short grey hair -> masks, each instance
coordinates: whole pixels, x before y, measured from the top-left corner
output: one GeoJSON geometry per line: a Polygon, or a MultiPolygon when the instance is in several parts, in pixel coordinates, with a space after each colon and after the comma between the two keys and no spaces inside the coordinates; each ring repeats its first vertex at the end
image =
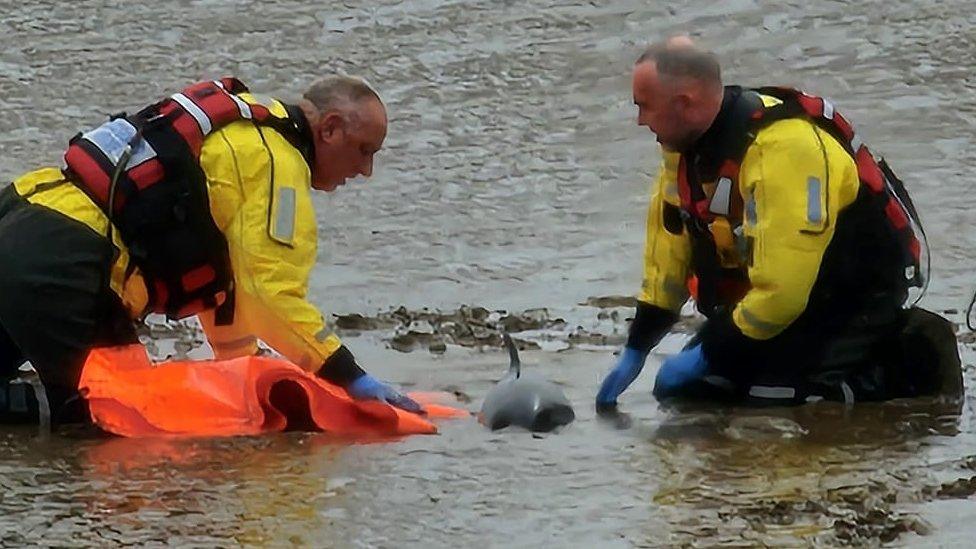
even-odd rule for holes
{"type": "Polygon", "coordinates": [[[304,94],[303,98],[311,103],[321,114],[333,110],[345,111],[351,106],[366,100],[375,100],[383,104],[378,93],[366,80],[358,77],[341,75],[332,75],[314,82],[304,94]]]}
{"type": "Polygon", "coordinates": [[[655,43],[646,48],[634,64],[637,65],[646,62],[653,62],[659,75],[663,76],[669,79],[680,78],[689,78],[711,84],[721,85],[721,72],[720,63],[717,56],[713,52],[702,50],[692,45],[672,44],[673,39],[655,43]]]}

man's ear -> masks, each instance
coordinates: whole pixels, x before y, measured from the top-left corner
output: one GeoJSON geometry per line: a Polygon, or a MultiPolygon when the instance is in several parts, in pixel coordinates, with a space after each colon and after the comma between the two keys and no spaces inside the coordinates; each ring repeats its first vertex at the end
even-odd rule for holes
{"type": "Polygon", "coordinates": [[[693,100],[690,94],[681,92],[674,95],[673,100],[675,106],[683,112],[687,112],[691,107],[693,100]]]}
{"type": "Polygon", "coordinates": [[[345,119],[337,112],[333,111],[325,114],[322,119],[319,129],[320,134],[319,137],[324,141],[330,141],[336,137],[340,131],[344,131],[345,127],[345,119]]]}

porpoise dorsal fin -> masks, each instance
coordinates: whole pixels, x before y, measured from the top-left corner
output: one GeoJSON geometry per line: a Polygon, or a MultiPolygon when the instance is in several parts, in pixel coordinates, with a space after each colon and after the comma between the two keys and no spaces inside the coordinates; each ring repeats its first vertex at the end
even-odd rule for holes
{"type": "Polygon", "coordinates": [[[518,354],[518,349],[507,332],[503,332],[503,338],[509,353],[510,359],[509,375],[512,375],[517,378],[520,376],[521,363],[518,354]]]}

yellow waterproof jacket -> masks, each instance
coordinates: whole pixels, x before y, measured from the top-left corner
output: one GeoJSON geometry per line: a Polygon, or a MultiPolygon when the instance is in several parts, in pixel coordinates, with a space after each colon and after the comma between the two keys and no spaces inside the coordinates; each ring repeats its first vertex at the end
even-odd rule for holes
{"type": "MultiPolygon", "coordinates": [[[[255,335],[307,371],[316,371],[342,343],[328,327],[321,313],[307,300],[308,280],[317,257],[317,223],[312,201],[310,169],[300,152],[275,130],[240,121],[228,125],[205,140],[199,161],[207,177],[211,210],[216,223],[227,239],[236,286],[235,322],[230,326],[214,326],[212,313],[200,315],[218,359],[253,353],[255,335]]],[[[287,115],[279,102],[268,105],[275,116],[287,115]]],[[[254,103],[253,96],[242,94],[241,99],[254,103]]]]}
{"type": "MultiPolygon", "coordinates": [[[[200,159],[207,181],[211,211],[217,226],[226,237],[236,285],[236,305],[233,325],[215,327],[212,310],[199,315],[216,356],[221,359],[251,354],[256,350],[256,339],[260,339],[304,369],[315,372],[342,344],[328,327],[320,312],[307,300],[308,280],[317,256],[317,225],[312,202],[310,169],[299,151],[278,132],[268,127],[257,127],[248,120],[230,124],[208,136],[204,142],[200,159]]],[[[107,234],[108,218],[87,195],[63,177],[59,168],[45,168],[24,175],[14,182],[17,192],[30,202],[51,208],[85,224],[101,234],[107,234]]],[[[129,257],[116,229],[113,240],[121,252],[112,270],[111,288],[119,294],[134,318],[142,315],[148,302],[146,289],[137,268],[126,277],[129,257]]],[[[277,116],[286,117],[284,106],[275,100],[261,100],[277,116]]],[[[252,95],[242,93],[241,98],[250,103],[258,102],[252,95]]]]}
{"type": "MultiPolygon", "coordinates": [[[[857,199],[860,184],[855,163],[837,140],[808,120],[793,118],[775,122],[759,130],[740,165],[738,192],[744,206],[742,224],[743,234],[729,244],[739,249],[740,267],[746,269],[751,288],[734,307],[731,320],[743,335],[754,340],[767,340],[779,334],[804,312],[824,256],[833,236],[838,216],[857,199]]],[[[639,300],[670,311],[678,311],[688,297],[687,283],[691,272],[691,240],[687,230],[668,230],[665,210],[669,204],[672,212],[681,207],[677,182],[679,154],[664,151],[662,164],[652,193],[647,219],[647,235],[644,258],[644,276],[639,300]]],[[[779,101],[763,95],[767,107],[779,101]]]]}

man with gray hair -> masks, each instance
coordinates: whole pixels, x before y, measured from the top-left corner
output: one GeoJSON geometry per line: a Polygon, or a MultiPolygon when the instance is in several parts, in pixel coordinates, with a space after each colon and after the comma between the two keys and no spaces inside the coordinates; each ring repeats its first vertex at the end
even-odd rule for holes
{"type": "Polygon", "coordinates": [[[939,316],[917,308],[903,309],[910,288],[923,286],[916,214],[906,189],[883,160],[877,162],[846,120],[829,101],[787,88],[748,89],[723,85],[717,56],[697,47],[688,36],[679,36],[646,48],[633,66],[633,94],[638,124],[654,132],[662,149],[662,162],[648,212],[643,283],[626,347],[600,389],[595,402],[599,411],[615,413],[618,396],[636,379],[651,348],[667,333],[690,294],[707,321],[683,351],[666,359],[657,374],[653,393],[658,399],[699,398],[762,405],[788,405],[823,399],[848,402],[936,394],[961,395],[960,363],[951,326],[939,316]]]}
{"type": "Polygon", "coordinates": [[[307,298],[309,276],[316,262],[317,230],[311,190],[334,191],[349,178],[372,173],[374,156],[383,146],[387,129],[386,110],[376,91],[360,78],[331,76],[315,82],[295,105],[255,96],[239,81],[232,78],[196,83],[131,116],[122,113],[71,140],[61,168],[45,168],[25,174],[0,192],[0,345],[0,422],[36,419],[38,403],[26,385],[6,383],[29,360],[44,383],[54,422],[88,418],[76,389],[86,356],[93,347],[136,342],[133,322],[155,312],[176,319],[198,314],[218,360],[255,354],[258,338],[304,369],[345,388],[356,398],[381,400],[410,411],[421,410],[415,402],[364,372],[307,298]]]}

